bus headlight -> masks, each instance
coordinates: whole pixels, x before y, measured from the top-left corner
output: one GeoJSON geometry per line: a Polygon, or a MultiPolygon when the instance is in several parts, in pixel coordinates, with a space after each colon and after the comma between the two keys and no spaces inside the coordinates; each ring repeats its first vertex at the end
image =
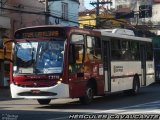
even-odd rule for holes
{"type": "Polygon", "coordinates": [[[63,79],[61,77],[58,82],[57,80],[57,84],[60,84],[61,83],[63,79]]]}

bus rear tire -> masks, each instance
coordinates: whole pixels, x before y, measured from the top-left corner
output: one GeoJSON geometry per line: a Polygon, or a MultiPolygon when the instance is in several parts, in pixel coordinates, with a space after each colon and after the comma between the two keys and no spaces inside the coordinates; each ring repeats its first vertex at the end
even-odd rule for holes
{"type": "Polygon", "coordinates": [[[94,95],[94,91],[92,87],[90,86],[88,86],[85,92],[85,96],[79,98],[79,99],[81,103],[82,104],[86,104],[84,105],[90,104],[93,100],[94,95]]]}
{"type": "Polygon", "coordinates": [[[133,83],[133,89],[131,91],[132,96],[133,95],[137,95],[139,92],[140,86],[139,79],[138,78],[134,80],[133,83]]]}
{"type": "Polygon", "coordinates": [[[137,95],[139,92],[140,87],[139,78],[137,77],[136,76],[133,80],[133,85],[132,89],[128,90],[125,90],[124,93],[128,95],[137,95]]]}
{"type": "Polygon", "coordinates": [[[39,99],[37,100],[39,104],[44,105],[46,105],[50,103],[51,99],[39,99]]]}

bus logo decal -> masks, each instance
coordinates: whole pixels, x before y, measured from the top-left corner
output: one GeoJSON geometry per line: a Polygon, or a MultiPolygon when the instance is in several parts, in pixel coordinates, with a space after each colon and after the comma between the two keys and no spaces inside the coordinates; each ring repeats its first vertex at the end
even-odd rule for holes
{"type": "Polygon", "coordinates": [[[114,69],[114,73],[119,72],[123,72],[123,66],[114,66],[113,69],[114,69]]]}

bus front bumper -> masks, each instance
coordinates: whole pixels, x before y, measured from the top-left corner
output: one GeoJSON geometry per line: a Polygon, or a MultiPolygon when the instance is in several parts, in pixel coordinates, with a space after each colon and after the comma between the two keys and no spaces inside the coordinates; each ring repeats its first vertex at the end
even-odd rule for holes
{"type": "Polygon", "coordinates": [[[30,87],[21,87],[14,84],[11,84],[10,86],[11,94],[12,98],[18,98],[33,99],[48,99],[63,98],[68,98],[69,96],[69,85],[62,83],[56,85],[55,86],[47,87],[36,87],[38,88],[30,87]]]}

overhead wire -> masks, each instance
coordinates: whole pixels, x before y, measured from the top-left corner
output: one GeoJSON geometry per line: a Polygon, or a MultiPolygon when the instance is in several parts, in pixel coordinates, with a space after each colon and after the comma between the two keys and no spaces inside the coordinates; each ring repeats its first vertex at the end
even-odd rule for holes
{"type": "MultiPolygon", "coordinates": [[[[41,12],[45,12],[43,8],[39,7],[26,5],[21,5],[25,8],[24,9],[28,9],[27,8],[30,10],[27,12],[31,11],[32,13],[32,9],[34,11],[41,12]]],[[[62,15],[62,11],[54,10],[55,11],[51,10],[50,9],[50,14],[53,16],[61,17],[62,15]]],[[[69,12],[68,12],[68,18],[72,19],[70,20],[74,20],[78,19],[78,14],[77,16],[73,14],[75,13],[69,12]]],[[[15,9],[20,10],[24,10],[22,9],[24,8],[16,8],[13,4],[9,4],[7,3],[6,5],[15,9]]],[[[14,11],[14,13],[17,13],[17,11],[14,11]]]]}
{"type": "MultiPolygon", "coordinates": [[[[18,8],[18,6],[16,7],[17,6],[13,6],[13,4],[6,3],[5,5],[9,7],[2,7],[1,5],[0,9],[8,11],[9,11],[11,12],[7,14],[17,13],[32,14],[39,15],[43,15],[45,16],[46,14],[43,8],[39,7],[32,6],[26,5],[21,5],[25,8],[24,9],[22,8],[18,8]],[[26,8],[27,10],[27,11],[25,10],[26,8]],[[29,8],[29,12],[28,10],[29,8]]],[[[78,15],[74,15],[74,13],[70,12],[69,11],[68,18],[70,18],[69,20],[67,19],[63,19],[61,14],[57,14],[61,12],[62,11],[54,10],[50,10],[50,17],[51,17],[63,20],[64,21],[72,22],[73,23],[80,24],[84,25],[83,24],[76,21],[78,19],[78,15]]]]}

